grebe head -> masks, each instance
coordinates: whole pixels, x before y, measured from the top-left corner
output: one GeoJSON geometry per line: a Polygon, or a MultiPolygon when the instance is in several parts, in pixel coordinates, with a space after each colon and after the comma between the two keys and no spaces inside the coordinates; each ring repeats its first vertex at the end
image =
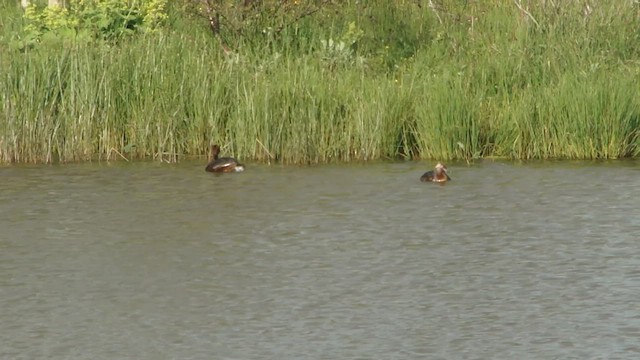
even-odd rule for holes
{"type": "Polygon", "coordinates": [[[220,149],[219,145],[212,145],[211,148],[211,158],[215,160],[215,158],[216,160],[220,151],[220,149]]]}
{"type": "Polygon", "coordinates": [[[244,165],[240,164],[237,164],[234,169],[235,172],[241,172],[245,170],[245,169],[244,165]]]}
{"type": "Polygon", "coordinates": [[[437,174],[448,173],[448,170],[446,166],[439,162],[438,162],[436,166],[435,165],[435,169],[437,173],[437,174]]]}

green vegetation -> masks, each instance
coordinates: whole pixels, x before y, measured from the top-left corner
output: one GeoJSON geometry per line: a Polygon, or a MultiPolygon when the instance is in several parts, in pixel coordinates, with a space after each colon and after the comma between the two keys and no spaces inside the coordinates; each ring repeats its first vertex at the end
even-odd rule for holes
{"type": "MultiPolygon", "coordinates": [[[[433,1],[435,8],[426,1],[298,1],[276,8],[218,7],[219,29],[209,25],[206,7],[177,1],[168,8],[165,28],[120,36],[119,30],[136,28],[104,20],[105,30],[82,32],[73,21],[63,26],[77,30],[43,37],[50,29],[41,21],[37,37],[27,33],[17,0],[0,6],[0,162],[44,162],[151,157],[171,162],[183,156],[206,154],[211,143],[222,144],[223,152],[247,160],[306,163],[394,158],[469,159],[486,157],[588,159],[640,157],[640,4],[636,1],[603,2],[586,6],[584,2],[521,1],[433,1]]],[[[152,17],[162,19],[164,12],[155,12],[152,17]]]]}

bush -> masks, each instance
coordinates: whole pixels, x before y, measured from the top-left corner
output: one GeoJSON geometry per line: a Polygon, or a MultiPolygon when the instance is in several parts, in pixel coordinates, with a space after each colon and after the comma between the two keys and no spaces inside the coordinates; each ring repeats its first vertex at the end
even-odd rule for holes
{"type": "Polygon", "coordinates": [[[40,7],[32,3],[27,8],[24,15],[25,23],[23,39],[23,46],[32,46],[38,43],[58,39],[102,40],[110,42],[115,42],[140,32],[157,30],[166,22],[167,18],[166,10],[167,0],[148,0],[136,2],[131,2],[124,0],[80,0],[72,2],[69,7],[52,6],[48,7],[40,7]]]}

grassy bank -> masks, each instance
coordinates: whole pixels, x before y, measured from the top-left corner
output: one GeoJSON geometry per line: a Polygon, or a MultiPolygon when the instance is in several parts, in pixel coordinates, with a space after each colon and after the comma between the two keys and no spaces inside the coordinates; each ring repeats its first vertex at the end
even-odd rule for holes
{"type": "Polygon", "coordinates": [[[326,12],[304,19],[285,31],[279,40],[266,44],[258,38],[237,41],[234,55],[226,56],[201,22],[176,22],[172,31],[139,37],[116,45],[91,45],[69,42],[18,51],[6,45],[19,24],[3,14],[0,26],[5,34],[0,47],[0,162],[42,162],[151,157],[172,161],[182,156],[206,154],[209,143],[222,143],[224,152],[248,160],[300,163],[395,158],[465,159],[493,156],[520,159],[560,158],[577,159],[640,157],[640,5],[629,0],[593,7],[588,15],[582,3],[557,7],[537,5],[521,9],[509,1],[435,8],[379,1],[363,9],[354,4],[343,5],[339,12],[326,12]],[[353,45],[339,46],[340,40],[354,38],[353,45]]]}

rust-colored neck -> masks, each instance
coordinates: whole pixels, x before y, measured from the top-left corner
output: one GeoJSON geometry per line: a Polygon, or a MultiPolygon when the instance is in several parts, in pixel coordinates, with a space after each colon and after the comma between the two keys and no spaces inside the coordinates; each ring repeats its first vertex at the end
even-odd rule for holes
{"type": "Polygon", "coordinates": [[[211,156],[212,160],[217,160],[218,158],[219,153],[220,149],[218,145],[212,145],[211,148],[211,156]]]}

